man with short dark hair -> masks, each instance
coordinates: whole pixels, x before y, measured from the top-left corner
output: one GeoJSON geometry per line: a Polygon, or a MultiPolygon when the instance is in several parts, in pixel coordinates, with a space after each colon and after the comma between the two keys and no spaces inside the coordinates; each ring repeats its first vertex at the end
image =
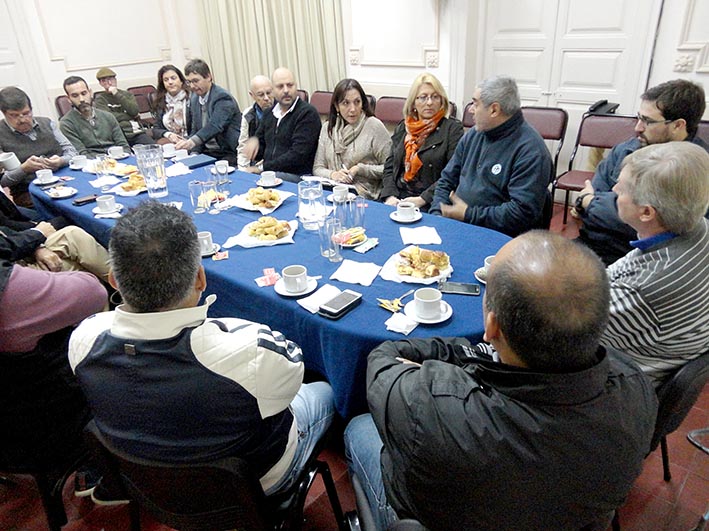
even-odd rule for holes
{"type": "Polygon", "coordinates": [[[76,76],[71,76],[64,80],[63,86],[73,108],[60,119],[60,128],[81,155],[87,155],[106,154],[108,148],[112,146],[121,146],[128,152],[130,147],[115,117],[109,112],[94,108],[92,92],[83,78],[76,76]]]}
{"type": "Polygon", "coordinates": [[[251,106],[246,109],[243,114],[238,147],[238,166],[240,170],[245,170],[255,162],[246,158],[243,152],[247,141],[251,137],[255,135],[266,111],[270,109],[274,104],[274,100],[272,95],[273,89],[271,81],[269,78],[263,75],[258,75],[251,79],[249,93],[254,102],[251,106]]]}
{"type": "Polygon", "coordinates": [[[277,104],[265,112],[255,135],[248,139],[242,153],[246,159],[256,162],[262,161],[262,165],[254,164],[244,171],[258,174],[265,170],[275,171],[278,178],[292,182],[299,182],[301,175],[311,175],[321,127],[321,122],[318,112],[313,106],[299,98],[294,74],[286,68],[278,67],[272,75],[273,94],[277,104]]]}
{"type": "MultiPolygon", "coordinates": [[[[69,349],[70,362],[89,401],[98,428],[115,448],[131,455],[170,463],[203,462],[232,455],[249,461],[267,495],[287,490],[300,475],[316,444],[329,427],[335,411],[332,389],[324,381],[302,385],[304,369],[300,347],[267,326],[235,318],[207,319],[207,311],[217,296],[209,295],[203,305],[198,304],[207,284],[195,226],[189,215],[167,205],[148,200],[119,219],[113,229],[109,247],[112,269],[109,281],[121,293],[124,303],[115,310],[85,320],[72,335],[69,349]]],[[[99,483],[91,498],[100,503],[104,494],[99,483]]]]}
{"type": "Polygon", "coordinates": [[[444,169],[437,183],[429,212],[515,236],[534,228],[544,228],[550,218],[551,198],[547,188],[551,179],[551,157],[540,135],[525,121],[521,111],[519,93],[515,80],[509,77],[499,76],[482,81],[475,91],[472,99],[476,126],[466,133],[459,143],[453,156],[444,169]],[[545,205],[549,216],[545,220],[545,205]]]}
{"type": "Polygon", "coordinates": [[[367,394],[371,414],[354,418],[344,432],[350,471],[363,485],[380,530],[398,518],[415,518],[432,530],[520,531],[586,529],[605,530],[615,509],[621,505],[642,468],[654,429],[657,401],[651,385],[634,363],[615,350],[599,347],[599,339],[608,319],[609,288],[604,267],[591,251],[560,236],[544,231],[531,231],[504,245],[491,264],[484,301],[485,338],[497,349],[498,361],[479,357],[469,342],[461,338],[440,338],[385,342],[368,357],[367,394]]]}
{"type": "Polygon", "coordinates": [[[637,136],[614,147],[606,159],[598,165],[592,181],[588,181],[576,200],[575,210],[582,220],[579,239],[598,254],[607,266],[632,250],[629,242],[635,238],[635,230],[620,219],[616,205],[617,196],[612,190],[618,180],[622,162],[627,155],[645,146],[673,141],[688,141],[709,150],[708,146],[696,135],[698,124],[705,110],[705,96],[702,87],[688,80],[676,79],[650,88],[642,95],[635,130],[637,136]]]}
{"type": "Polygon", "coordinates": [[[639,149],[625,158],[618,180],[612,190],[617,196],[617,209],[620,220],[633,228],[637,235],[631,243],[632,251],[612,264],[608,269],[611,286],[611,311],[609,324],[602,337],[601,343],[628,353],[657,386],[689,361],[709,351],[709,221],[703,217],[709,206],[709,154],[701,147],[689,142],[668,142],[639,149]]]}
{"type": "Polygon", "coordinates": [[[138,144],[155,144],[154,140],[146,131],[140,122],[140,111],[138,103],[134,95],[127,91],[117,88],[117,74],[110,68],[104,67],[98,70],[96,77],[100,85],[104,88],[103,92],[96,93],[94,102],[97,108],[112,113],[117,120],[128,142],[132,146],[138,144]]]}
{"type": "Polygon", "coordinates": [[[190,98],[190,111],[191,117],[189,138],[177,142],[176,148],[199,152],[220,159],[228,160],[230,164],[236,166],[237,162],[237,155],[236,151],[239,139],[241,123],[241,114],[238,103],[229,92],[214,83],[211,72],[207,63],[200,59],[194,59],[186,64],[184,74],[187,82],[192,92],[190,98]]]}
{"type": "Polygon", "coordinates": [[[34,117],[30,97],[18,87],[6,87],[0,91],[0,109],[5,117],[0,123],[0,151],[14,152],[21,164],[18,168],[6,171],[2,174],[1,185],[10,189],[16,204],[30,208],[34,205],[28,191],[28,185],[35,177],[35,171],[43,169],[57,170],[69,164],[72,157],[77,154],[75,148],[59,129],[54,121],[45,117],[34,117]]]}

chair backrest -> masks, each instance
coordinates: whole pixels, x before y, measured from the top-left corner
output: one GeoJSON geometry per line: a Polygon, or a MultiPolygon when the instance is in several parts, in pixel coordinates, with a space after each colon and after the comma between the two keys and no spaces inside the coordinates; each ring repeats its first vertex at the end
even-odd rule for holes
{"type": "Polygon", "coordinates": [[[449,117],[452,118],[457,118],[457,106],[454,102],[450,101],[449,102],[449,117]]]}
{"type": "Polygon", "coordinates": [[[634,128],[637,122],[637,117],[620,115],[608,114],[602,115],[585,113],[581,122],[574,147],[569,162],[569,170],[573,170],[573,163],[580,146],[603,148],[608,149],[635,136],[634,128]]]}
{"type": "Polygon", "coordinates": [[[157,93],[157,89],[152,85],[142,85],[138,86],[130,87],[126,90],[136,96],[141,95],[147,96],[149,94],[157,93]]]}
{"type": "Polygon", "coordinates": [[[376,112],[376,107],[377,101],[376,97],[370,94],[366,94],[367,99],[368,98],[370,106],[370,110],[374,113],[376,112]]]}
{"type": "Polygon", "coordinates": [[[566,110],[559,108],[527,106],[521,109],[525,120],[546,140],[558,141],[557,147],[553,155],[552,179],[556,178],[559,154],[563,146],[568,123],[568,114],[566,110]]]}
{"type": "Polygon", "coordinates": [[[375,116],[386,125],[397,125],[404,117],[403,113],[405,105],[406,98],[401,97],[381,96],[376,102],[375,116]]]}
{"type": "Polygon", "coordinates": [[[474,103],[470,102],[465,105],[461,119],[464,128],[468,129],[474,127],[475,123],[475,119],[472,110],[472,104],[474,103]]]}
{"type": "Polygon", "coordinates": [[[676,430],[685,418],[694,404],[695,404],[705,385],[709,380],[709,351],[685,364],[657,389],[659,408],[651,446],[652,449],[656,448],[662,438],[676,430]]]}
{"type": "Polygon", "coordinates": [[[709,145],[709,120],[702,120],[698,125],[698,129],[696,135],[697,136],[702,139],[705,143],[709,145]]]}
{"type": "Polygon", "coordinates": [[[69,96],[64,95],[60,95],[55,98],[55,107],[59,118],[63,117],[66,114],[71,110],[72,106],[71,102],[68,97],[69,96]]]}
{"type": "Polygon", "coordinates": [[[177,529],[234,529],[260,531],[267,529],[264,508],[265,496],[257,479],[251,471],[246,461],[236,458],[226,458],[203,464],[165,464],[132,457],[111,447],[92,421],[87,425],[86,432],[87,441],[95,453],[107,481],[117,481],[131,501],[147,511],[160,522],[177,529]]]}
{"type": "Polygon", "coordinates": [[[298,89],[297,91],[299,98],[306,102],[309,102],[309,94],[307,90],[303,89],[298,89]]]}
{"type": "Polygon", "coordinates": [[[315,107],[319,114],[327,116],[329,114],[331,98],[333,93],[326,91],[314,91],[309,102],[315,107]]]}

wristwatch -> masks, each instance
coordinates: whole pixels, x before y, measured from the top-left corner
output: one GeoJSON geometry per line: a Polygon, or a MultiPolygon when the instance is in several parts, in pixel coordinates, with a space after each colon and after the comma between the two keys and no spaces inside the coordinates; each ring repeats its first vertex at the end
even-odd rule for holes
{"type": "Polygon", "coordinates": [[[574,208],[579,215],[582,215],[585,210],[583,203],[584,198],[588,196],[594,194],[588,193],[583,193],[577,197],[575,202],[574,204],[574,208]]]}

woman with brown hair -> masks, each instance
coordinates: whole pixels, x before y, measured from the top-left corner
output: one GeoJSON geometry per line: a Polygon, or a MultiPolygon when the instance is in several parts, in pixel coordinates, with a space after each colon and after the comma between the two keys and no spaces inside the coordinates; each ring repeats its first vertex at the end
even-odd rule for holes
{"type": "Polygon", "coordinates": [[[154,102],[156,122],[152,132],[155,140],[164,138],[171,143],[175,143],[187,136],[189,129],[189,95],[184,75],[177,67],[169,64],[161,67],[158,72],[157,79],[157,90],[154,102]]]}

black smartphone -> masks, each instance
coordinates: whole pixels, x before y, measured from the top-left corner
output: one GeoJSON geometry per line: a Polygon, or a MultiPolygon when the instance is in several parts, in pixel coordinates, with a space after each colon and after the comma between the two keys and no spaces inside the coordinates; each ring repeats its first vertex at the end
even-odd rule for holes
{"type": "Polygon", "coordinates": [[[73,205],[78,206],[84,205],[90,203],[95,202],[97,198],[97,197],[96,193],[92,195],[86,196],[73,200],[73,205]]]}
{"type": "Polygon", "coordinates": [[[452,282],[440,281],[438,287],[438,289],[443,293],[460,294],[478,296],[480,295],[480,287],[478,284],[468,283],[452,282]]]}
{"type": "Polygon", "coordinates": [[[321,305],[318,310],[318,314],[329,319],[338,319],[357,306],[361,301],[362,294],[352,290],[346,289],[329,301],[321,305]]]}

